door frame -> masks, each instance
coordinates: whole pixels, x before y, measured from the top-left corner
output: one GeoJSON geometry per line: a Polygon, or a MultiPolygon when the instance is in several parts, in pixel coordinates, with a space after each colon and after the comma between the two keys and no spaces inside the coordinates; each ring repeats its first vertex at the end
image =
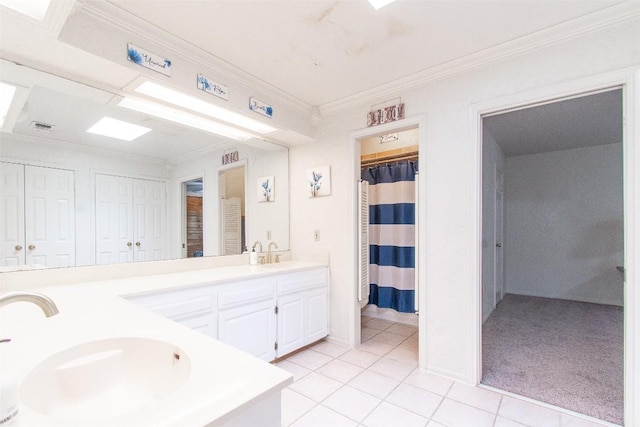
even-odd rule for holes
{"type": "Polygon", "coordinates": [[[494,246],[494,269],[493,310],[504,296],[505,262],[504,235],[504,221],[505,217],[504,202],[504,171],[500,170],[495,164],[494,173],[494,179],[495,183],[494,190],[494,245],[501,244],[500,251],[494,246]],[[498,194],[501,194],[500,205],[498,202],[498,194]],[[501,185],[499,185],[498,177],[501,177],[501,185]],[[500,221],[498,221],[498,213],[500,213],[500,221]],[[499,243],[498,234],[501,240],[499,243]],[[497,273],[501,270],[500,275],[497,273]],[[499,257],[498,252],[501,252],[499,257]]]}
{"type": "MultiPolygon", "coordinates": [[[[188,238],[187,225],[187,183],[200,179],[202,182],[203,192],[201,209],[202,207],[202,217],[204,218],[205,214],[204,199],[204,173],[202,176],[191,178],[193,179],[180,180],[180,191],[179,195],[180,199],[180,238],[178,244],[180,247],[180,258],[188,258],[187,243],[188,238]]],[[[203,254],[204,252],[204,220],[202,225],[203,229],[202,232],[203,254]]]]}
{"type": "MultiPolygon", "coordinates": [[[[177,219],[177,226],[173,233],[174,239],[170,240],[176,244],[171,243],[172,249],[170,253],[171,258],[186,258],[186,247],[182,249],[182,244],[186,236],[186,200],[185,183],[197,179],[202,179],[203,189],[203,218],[207,209],[204,196],[204,190],[206,183],[206,173],[202,171],[179,177],[175,180],[175,192],[177,200],[173,203],[174,209],[174,214],[177,219]]],[[[206,222],[203,220],[203,251],[206,256],[206,249],[204,249],[205,233],[206,222]]]]}
{"type": "MultiPolygon", "coordinates": [[[[425,164],[426,154],[426,115],[422,114],[386,124],[357,130],[350,133],[348,138],[351,152],[351,198],[349,218],[351,218],[353,230],[359,230],[358,212],[360,207],[357,184],[360,179],[360,140],[366,138],[418,128],[418,160],[420,164],[425,164]]],[[[353,285],[349,288],[348,323],[351,327],[348,332],[347,340],[349,345],[353,347],[360,345],[361,335],[361,309],[358,300],[358,279],[359,249],[357,235],[353,233],[350,244],[353,249],[352,271],[353,285]]],[[[426,282],[423,268],[419,277],[417,286],[420,311],[421,315],[418,320],[419,330],[426,331],[426,282]]],[[[416,262],[422,266],[426,263],[426,246],[425,221],[421,221],[421,237],[416,242],[418,250],[418,258],[416,262]]],[[[426,338],[424,333],[419,333],[419,367],[425,370],[427,365],[426,338]]],[[[419,197],[416,215],[422,219],[426,214],[426,197],[419,197]]],[[[418,174],[419,188],[426,188],[426,174],[418,174]]]]}
{"type": "Polygon", "coordinates": [[[632,425],[640,419],[640,401],[632,397],[640,392],[640,366],[633,363],[640,355],[640,292],[637,288],[640,283],[640,210],[640,150],[638,132],[640,121],[640,69],[633,67],[584,79],[576,80],[471,105],[469,109],[471,148],[471,166],[475,172],[477,187],[472,193],[473,203],[476,207],[477,220],[474,225],[475,244],[472,250],[475,267],[472,273],[475,284],[472,308],[475,312],[468,325],[476,356],[469,359],[468,369],[476,385],[480,384],[482,373],[482,283],[481,279],[482,245],[482,116],[510,110],[527,108],[534,105],[620,87],[623,92],[623,140],[624,260],[625,271],[624,314],[624,425],[632,425]]]}

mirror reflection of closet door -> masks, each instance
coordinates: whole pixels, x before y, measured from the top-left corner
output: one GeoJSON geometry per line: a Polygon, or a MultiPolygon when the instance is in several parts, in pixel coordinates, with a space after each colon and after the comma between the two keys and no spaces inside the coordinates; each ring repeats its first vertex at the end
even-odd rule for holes
{"type": "Polygon", "coordinates": [[[239,196],[227,199],[221,199],[221,206],[222,230],[222,255],[234,255],[242,253],[242,235],[241,230],[242,226],[241,219],[241,202],[239,196]]]}
{"type": "Polygon", "coordinates": [[[218,179],[218,193],[220,198],[219,233],[219,255],[234,255],[241,254],[246,248],[246,219],[245,214],[246,190],[245,186],[246,182],[246,165],[242,163],[224,167],[219,170],[218,179]]]}
{"type": "Polygon", "coordinates": [[[138,179],[116,176],[96,174],[96,264],[107,264],[166,259],[166,186],[164,182],[138,179]]]}
{"type": "Polygon", "coordinates": [[[3,266],[16,266],[25,265],[44,267],[64,267],[75,266],[75,195],[74,172],[70,170],[2,162],[1,212],[2,218],[0,237],[2,251],[0,261],[3,266]]]}

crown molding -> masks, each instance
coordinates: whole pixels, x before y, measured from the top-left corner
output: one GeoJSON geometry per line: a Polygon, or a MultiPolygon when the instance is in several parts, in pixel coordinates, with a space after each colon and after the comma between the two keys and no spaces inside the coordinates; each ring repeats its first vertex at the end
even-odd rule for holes
{"type": "Polygon", "coordinates": [[[391,96],[396,96],[400,92],[446,78],[458,73],[480,68],[543,48],[567,41],[598,31],[626,23],[639,18],[640,14],[640,2],[632,1],[624,1],[613,6],[539,31],[440,65],[336,101],[319,106],[320,116],[323,117],[364,105],[372,104],[382,99],[387,99],[391,96]]]}
{"type": "Polygon", "coordinates": [[[125,31],[142,40],[150,42],[176,57],[182,58],[206,70],[217,74],[219,79],[227,78],[246,88],[259,91],[271,99],[296,111],[309,114],[312,106],[307,103],[237,67],[146,21],[130,13],[107,1],[83,1],[80,11],[117,29],[125,31]]]}

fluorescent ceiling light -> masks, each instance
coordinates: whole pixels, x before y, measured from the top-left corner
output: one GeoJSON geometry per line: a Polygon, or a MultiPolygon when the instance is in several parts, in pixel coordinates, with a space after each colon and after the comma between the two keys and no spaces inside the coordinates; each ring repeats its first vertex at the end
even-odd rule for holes
{"type": "Polygon", "coordinates": [[[23,14],[24,14],[36,19],[41,20],[43,19],[49,6],[51,0],[0,0],[0,5],[5,6],[23,14]]]}
{"type": "Polygon", "coordinates": [[[127,141],[131,141],[151,131],[152,129],[108,117],[104,117],[86,131],[87,132],[109,137],[115,138],[127,141]]]}
{"type": "Polygon", "coordinates": [[[170,103],[213,118],[225,121],[232,124],[263,134],[275,131],[277,129],[261,122],[244,116],[224,108],[160,85],[149,81],[146,81],[135,89],[136,92],[152,97],[165,102],[170,103]]]}
{"type": "Polygon", "coordinates": [[[188,126],[208,132],[241,141],[245,141],[255,137],[254,135],[239,129],[224,125],[177,109],[153,102],[136,98],[126,97],[117,104],[120,106],[157,117],[163,119],[176,123],[188,126]]]}
{"type": "Polygon", "coordinates": [[[3,126],[14,96],[16,89],[17,88],[13,86],[2,82],[0,82],[0,127],[3,126]]]}
{"type": "Polygon", "coordinates": [[[377,10],[393,2],[395,0],[368,0],[371,5],[377,10]]]}

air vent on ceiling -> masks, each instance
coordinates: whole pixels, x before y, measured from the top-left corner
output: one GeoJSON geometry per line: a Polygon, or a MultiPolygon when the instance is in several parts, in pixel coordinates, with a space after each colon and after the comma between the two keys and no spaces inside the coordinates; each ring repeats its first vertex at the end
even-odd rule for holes
{"type": "Polygon", "coordinates": [[[53,129],[54,125],[49,124],[42,122],[34,121],[30,124],[30,128],[34,129],[38,131],[47,132],[51,132],[52,128],[53,129]]]}

